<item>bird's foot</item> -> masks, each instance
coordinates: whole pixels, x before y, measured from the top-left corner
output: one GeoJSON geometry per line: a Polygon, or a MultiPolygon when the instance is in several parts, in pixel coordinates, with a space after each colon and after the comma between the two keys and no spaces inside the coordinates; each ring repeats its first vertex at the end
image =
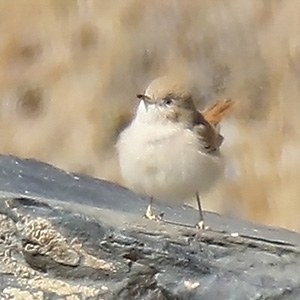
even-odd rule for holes
{"type": "Polygon", "coordinates": [[[147,208],[146,213],[145,211],[144,217],[150,220],[153,220],[159,222],[163,221],[164,212],[163,214],[163,212],[158,215],[154,214],[154,213],[151,206],[149,205],[147,208]]]}
{"type": "Polygon", "coordinates": [[[210,227],[205,225],[205,224],[203,220],[199,221],[195,226],[195,228],[202,230],[210,230],[210,227]]]}

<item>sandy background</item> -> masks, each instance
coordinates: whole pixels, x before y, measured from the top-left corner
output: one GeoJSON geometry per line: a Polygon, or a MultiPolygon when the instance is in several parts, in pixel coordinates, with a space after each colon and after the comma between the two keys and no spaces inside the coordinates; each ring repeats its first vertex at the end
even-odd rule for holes
{"type": "Polygon", "coordinates": [[[226,139],[223,150],[228,162],[226,176],[204,200],[205,208],[269,224],[300,230],[300,138],[300,81],[300,2],[279,0],[268,1],[254,0],[181,1],[171,0],[158,1],[126,0],[119,1],[65,0],[42,1],[30,0],[0,0],[0,152],[25,157],[34,157],[68,170],[121,182],[116,161],[114,145],[118,134],[128,121],[136,103],[135,94],[143,91],[149,81],[157,76],[170,73],[189,78],[193,83],[199,109],[217,98],[230,97],[237,102],[235,109],[223,124],[222,131],[226,139]]]}

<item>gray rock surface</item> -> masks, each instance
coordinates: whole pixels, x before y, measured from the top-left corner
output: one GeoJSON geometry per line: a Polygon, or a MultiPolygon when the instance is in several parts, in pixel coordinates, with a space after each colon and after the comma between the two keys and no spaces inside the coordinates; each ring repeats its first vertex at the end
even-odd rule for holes
{"type": "Polygon", "coordinates": [[[115,184],[85,176],[68,173],[41,162],[2,155],[0,159],[0,285],[1,299],[213,299],[300,299],[300,234],[286,230],[263,226],[206,212],[206,219],[212,230],[202,232],[191,227],[197,222],[197,211],[187,206],[168,207],[163,205],[155,204],[155,209],[159,212],[164,210],[167,223],[156,223],[141,218],[148,202],[130,191],[115,184]]]}

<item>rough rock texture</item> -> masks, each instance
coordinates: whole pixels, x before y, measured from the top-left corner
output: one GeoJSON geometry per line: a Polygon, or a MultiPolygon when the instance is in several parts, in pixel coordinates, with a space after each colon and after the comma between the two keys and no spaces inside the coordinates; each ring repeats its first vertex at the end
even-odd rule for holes
{"type": "Polygon", "coordinates": [[[71,174],[34,160],[22,160],[14,157],[0,156],[0,285],[1,299],[75,299],[264,299],[300,299],[300,235],[290,231],[251,224],[251,223],[207,213],[206,218],[212,230],[203,232],[198,231],[191,226],[197,222],[197,211],[187,206],[170,208],[162,205],[155,205],[156,211],[165,211],[165,216],[169,223],[156,223],[141,218],[148,202],[126,189],[111,183],[84,176],[71,174]],[[176,226],[171,222],[181,222],[176,226]]]}

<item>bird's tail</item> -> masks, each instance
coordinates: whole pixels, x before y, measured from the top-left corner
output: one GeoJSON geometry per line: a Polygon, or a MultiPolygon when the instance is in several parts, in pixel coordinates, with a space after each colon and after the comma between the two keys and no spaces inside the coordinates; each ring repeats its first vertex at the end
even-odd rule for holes
{"type": "Polygon", "coordinates": [[[217,101],[212,105],[207,108],[203,111],[201,112],[204,117],[211,125],[216,126],[217,126],[224,116],[232,107],[234,103],[231,99],[223,99],[217,101]]]}

